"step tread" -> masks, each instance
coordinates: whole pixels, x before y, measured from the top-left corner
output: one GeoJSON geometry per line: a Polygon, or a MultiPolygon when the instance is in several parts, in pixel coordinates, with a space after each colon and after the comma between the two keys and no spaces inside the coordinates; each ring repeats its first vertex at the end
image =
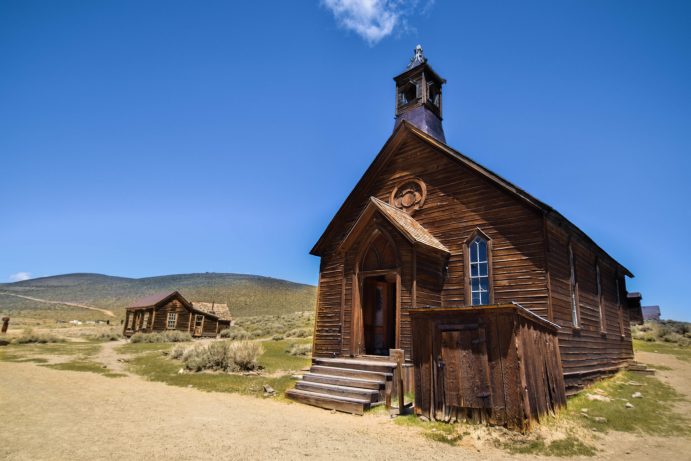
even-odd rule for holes
{"type": "Polygon", "coordinates": [[[286,394],[293,395],[301,395],[310,397],[316,399],[321,399],[326,400],[353,403],[357,404],[368,405],[371,403],[369,400],[349,397],[339,396],[333,396],[335,395],[296,389],[290,389],[286,391],[286,394]]]}
{"type": "Polygon", "coordinates": [[[313,358],[314,363],[318,362],[332,364],[350,364],[357,365],[378,366],[392,368],[398,367],[396,362],[384,361],[362,359],[340,358],[313,358]]]}
{"type": "Polygon", "coordinates": [[[338,372],[346,374],[360,374],[362,375],[388,379],[393,377],[392,373],[381,372],[364,370],[353,368],[347,368],[324,365],[314,365],[311,367],[311,371],[320,371],[333,370],[334,372],[338,372]]]}
{"type": "Polygon", "coordinates": [[[367,379],[333,375],[314,373],[309,372],[303,375],[303,381],[316,382],[310,380],[313,377],[318,380],[337,381],[343,383],[353,384],[349,387],[374,386],[378,389],[383,388],[384,382],[377,380],[371,380],[367,379]]]}
{"type": "Polygon", "coordinates": [[[298,383],[305,385],[309,387],[314,387],[322,389],[332,389],[337,391],[350,392],[356,392],[360,393],[374,395],[376,395],[380,392],[377,390],[358,387],[354,387],[331,384],[322,383],[309,381],[301,381],[298,383]]]}

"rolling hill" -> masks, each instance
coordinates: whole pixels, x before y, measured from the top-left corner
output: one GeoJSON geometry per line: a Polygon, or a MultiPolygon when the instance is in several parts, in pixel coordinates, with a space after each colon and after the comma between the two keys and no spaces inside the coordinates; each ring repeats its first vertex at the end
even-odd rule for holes
{"type": "Polygon", "coordinates": [[[177,290],[190,301],[201,301],[227,303],[233,316],[240,317],[259,315],[271,315],[302,311],[310,311],[314,309],[316,298],[316,287],[262,276],[239,274],[216,273],[180,274],[135,279],[98,274],[78,273],[39,278],[13,283],[0,284],[0,315],[44,318],[71,319],[78,315],[84,319],[107,318],[103,313],[81,309],[69,305],[51,304],[19,297],[17,295],[50,301],[76,303],[110,310],[120,317],[131,302],[141,297],[161,292],[177,290]]]}

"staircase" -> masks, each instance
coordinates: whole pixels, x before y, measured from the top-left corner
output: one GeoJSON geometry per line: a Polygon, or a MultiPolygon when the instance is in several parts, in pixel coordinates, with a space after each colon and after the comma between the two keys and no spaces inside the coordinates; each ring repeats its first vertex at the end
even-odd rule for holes
{"type": "Polygon", "coordinates": [[[361,415],[373,406],[384,402],[387,387],[390,391],[396,363],[377,359],[325,358],[314,358],[310,371],[304,374],[301,380],[296,383],[295,389],[286,390],[286,397],[299,402],[323,408],[361,415]]]}

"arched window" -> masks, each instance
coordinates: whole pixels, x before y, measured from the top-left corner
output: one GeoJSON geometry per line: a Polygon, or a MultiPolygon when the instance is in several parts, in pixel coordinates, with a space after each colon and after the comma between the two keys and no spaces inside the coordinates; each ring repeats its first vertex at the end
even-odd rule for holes
{"type": "Polygon", "coordinates": [[[471,305],[486,305],[490,303],[490,289],[489,270],[488,247],[487,240],[478,234],[469,244],[470,283],[471,305]]]}

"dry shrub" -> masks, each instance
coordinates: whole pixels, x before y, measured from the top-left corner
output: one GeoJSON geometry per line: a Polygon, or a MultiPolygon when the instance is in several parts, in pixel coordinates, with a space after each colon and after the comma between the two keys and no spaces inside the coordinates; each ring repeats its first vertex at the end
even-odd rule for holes
{"type": "Polygon", "coordinates": [[[308,343],[309,344],[301,344],[293,343],[287,351],[290,355],[297,356],[307,356],[311,354],[312,349],[312,345],[308,343]]]}
{"type": "Polygon", "coordinates": [[[121,339],[124,337],[121,333],[110,331],[106,332],[101,332],[97,334],[91,335],[89,337],[94,340],[99,341],[116,341],[121,339]]]}
{"type": "Polygon", "coordinates": [[[246,331],[242,328],[235,325],[223,330],[219,334],[220,338],[225,338],[233,340],[243,340],[250,339],[251,335],[246,331]]]}
{"type": "Polygon", "coordinates": [[[179,342],[185,342],[192,341],[192,336],[187,332],[183,332],[175,330],[171,330],[160,333],[136,333],[130,337],[130,342],[135,343],[156,343],[179,342]]]}
{"type": "Polygon", "coordinates": [[[36,333],[31,329],[27,329],[23,331],[21,336],[12,339],[12,343],[17,344],[25,344],[36,343],[40,344],[53,343],[58,343],[65,342],[65,339],[54,335],[49,333],[36,333]]]}
{"type": "Polygon", "coordinates": [[[193,371],[213,370],[229,372],[254,370],[258,368],[257,360],[263,352],[261,344],[251,341],[216,341],[206,344],[198,344],[185,348],[173,348],[170,353],[171,358],[181,360],[187,369],[193,371]]]}
{"type": "Polygon", "coordinates": [[[290,331],[285,334],[285,338],[286,337],[305,338],[311,335],[311,330],[307,328],[298,328],[290,331]]]}

